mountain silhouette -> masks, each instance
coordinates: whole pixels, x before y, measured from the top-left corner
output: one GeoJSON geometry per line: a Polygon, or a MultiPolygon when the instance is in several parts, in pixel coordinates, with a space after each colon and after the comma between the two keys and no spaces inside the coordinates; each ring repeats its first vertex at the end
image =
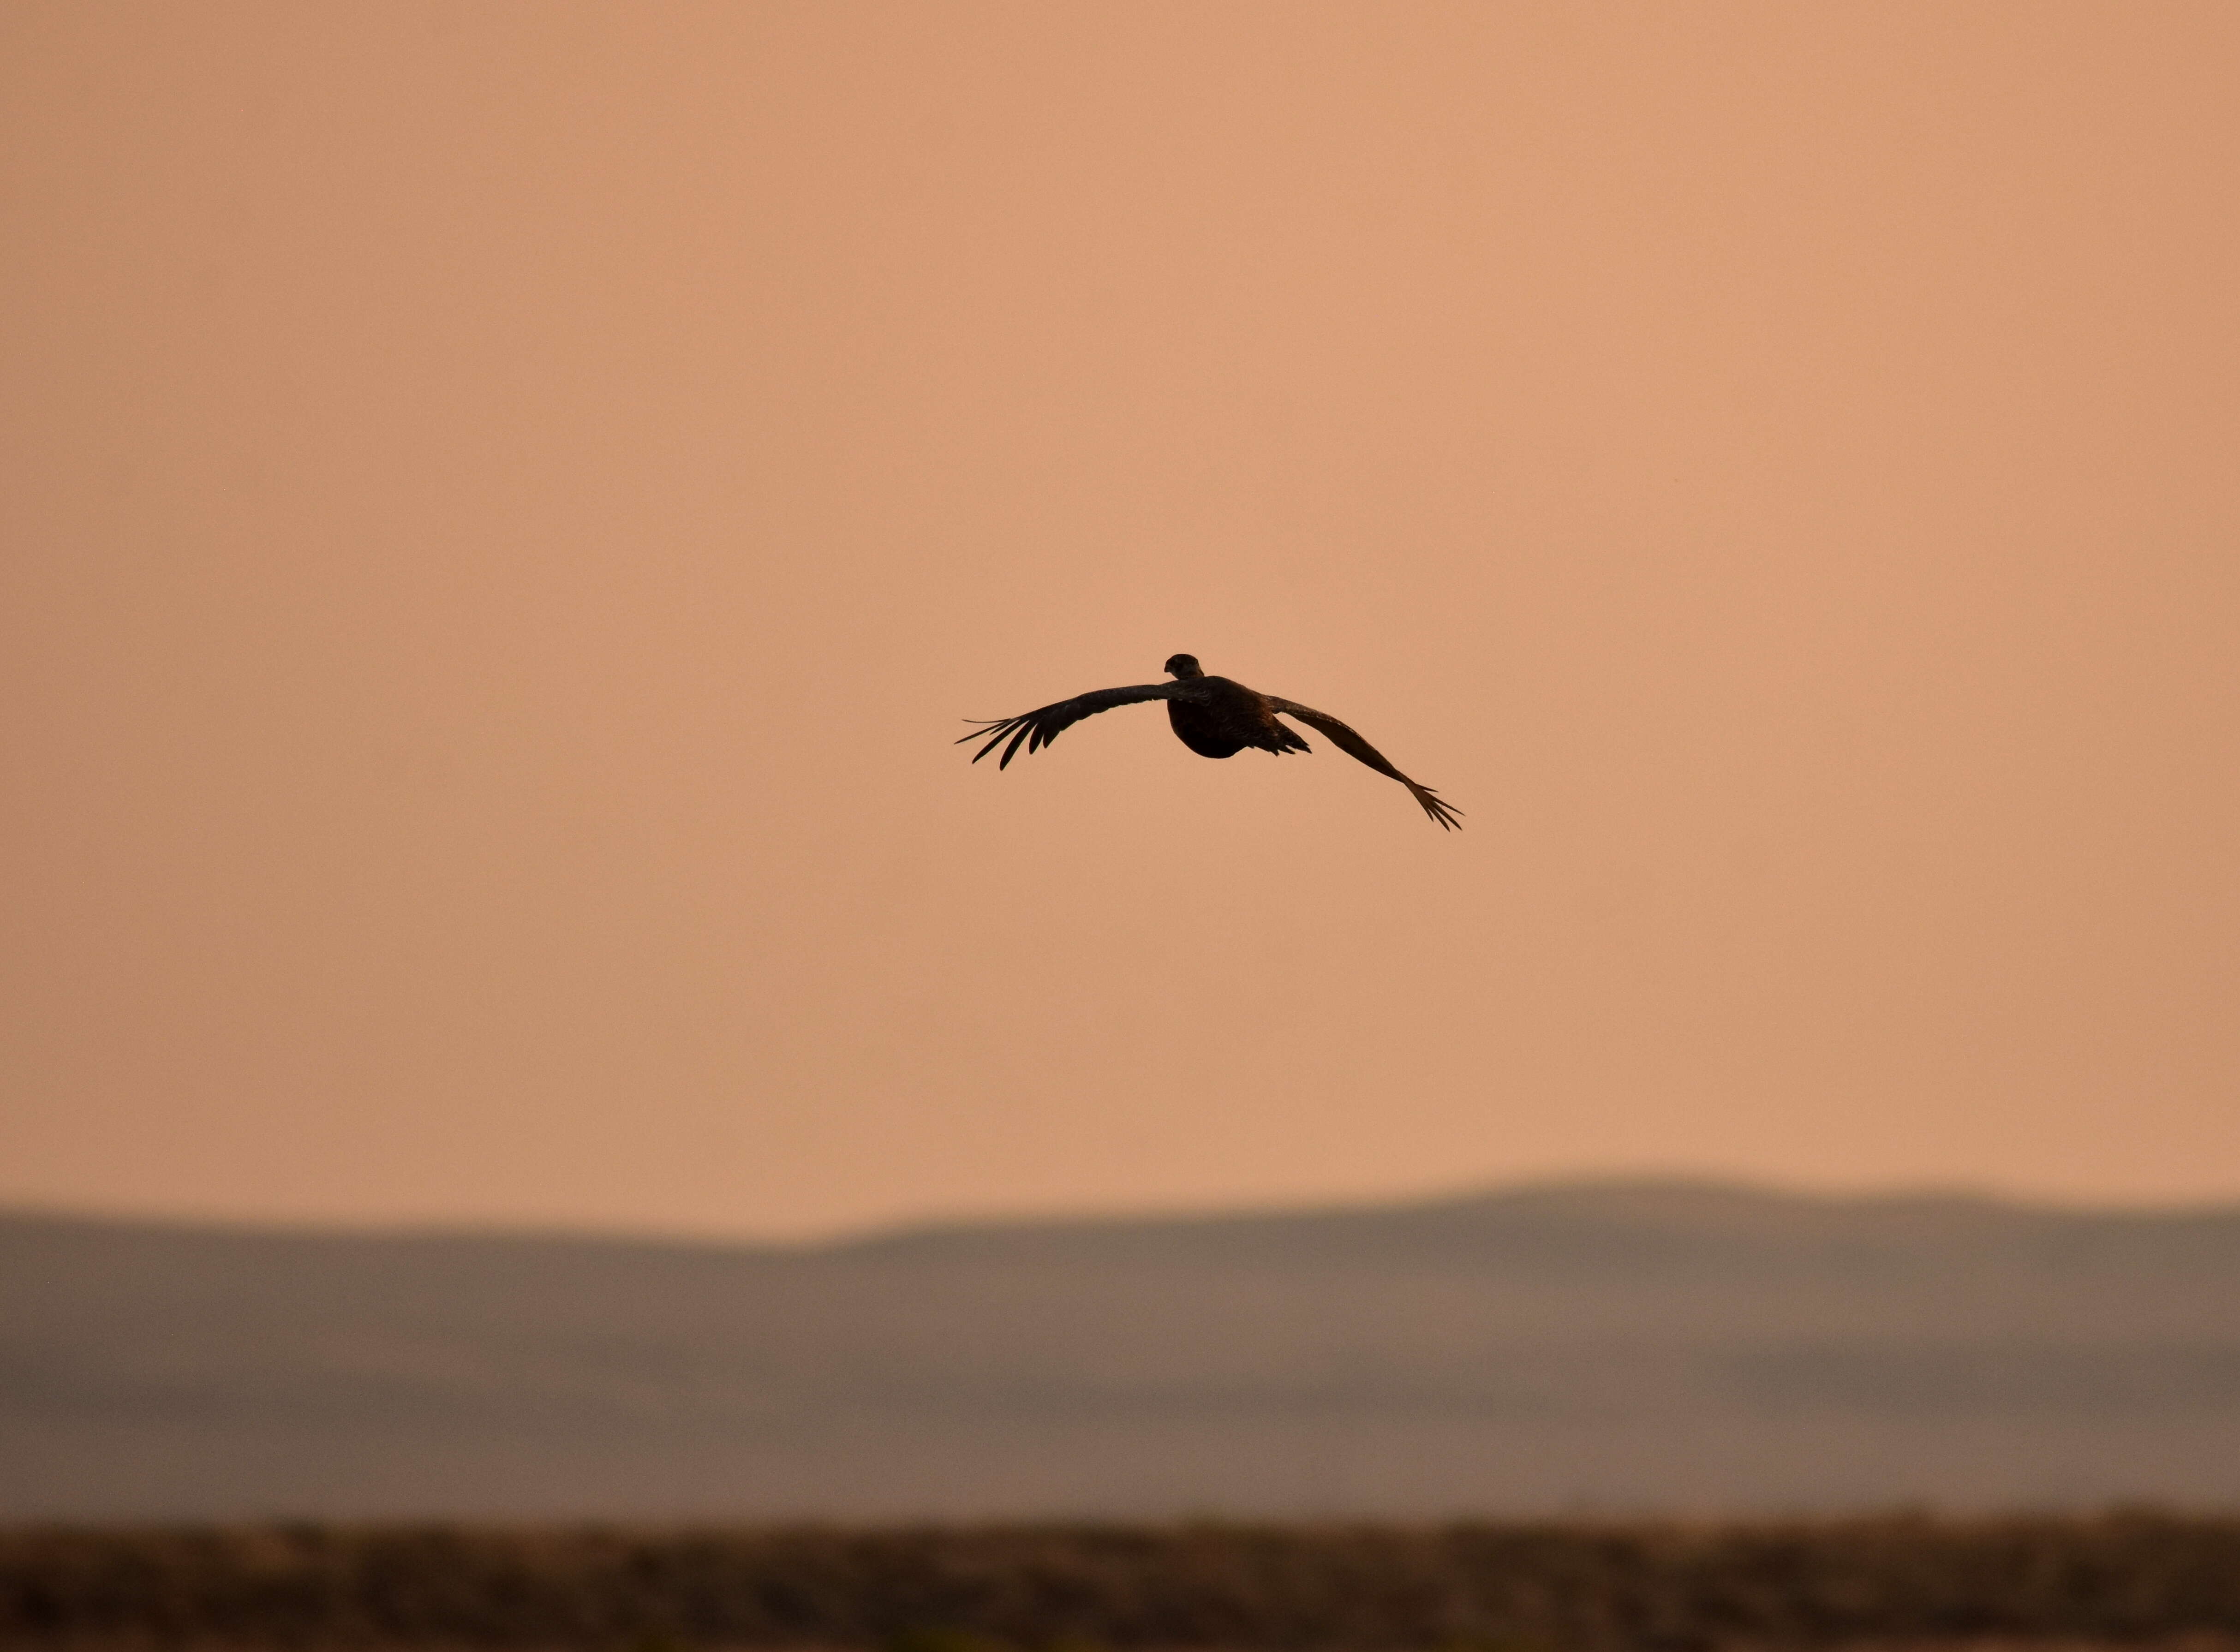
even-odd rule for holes
{"type": "Polygon", "coordinates": [[[806,1249],[560,1236],[277,1231],[18,1215],[0,1217],[0,1518],[228,1518],[267,1515],[737,1517],[1799,1512],[1918,1503],[1962,1509],[2240,1502],[2240,1209],[2118,1213],[2048,1209],[1953,1195],[1828,1200],[1696,1182],[1616,1182],[1532,1188],[1409,1205],[1225,1216],[938,1225],[806,1249]]]}

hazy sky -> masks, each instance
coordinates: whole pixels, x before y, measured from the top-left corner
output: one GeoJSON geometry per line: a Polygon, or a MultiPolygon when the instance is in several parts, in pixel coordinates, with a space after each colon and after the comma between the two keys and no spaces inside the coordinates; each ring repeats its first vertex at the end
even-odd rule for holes
{"type": "Polygon", "coordinates": [[[0,1201],[261,1218],[432,1219],[799,1234],[925,1213],[1110,1209],[1378,1196],[1546,1175],[1666,1169],[1844,1187],[1934,1182],[2100,1200],[2240,1196],[2240,9],[2208,4],[1317,4],[97,5],[14,3],[0,17],[0,1201]],[[1197,758],[1150,706],[1112,712],[1001,774],[950,743],[961,723],[1158,675],[1173,651],[1343,717],[1468,813],[1455,836],[1345,756],[1197,758]]]}

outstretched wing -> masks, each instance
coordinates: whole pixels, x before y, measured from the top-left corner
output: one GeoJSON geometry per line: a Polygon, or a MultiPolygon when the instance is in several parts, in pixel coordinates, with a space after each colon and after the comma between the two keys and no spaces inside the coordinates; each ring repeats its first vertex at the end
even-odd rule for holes
{"type": "Polygon", "coordinates": [[[1030,754],[1052,743],[1058,735],[1080,719],[1118,706],[1143,701],[1198,697],[1191,684],[1184,680],[1093,691],[1013,717],[1001,720],[978,720],[980,726],[955,743],[963,743],[984,738],[986,742],[972,758],[976,763],[1009,736],[1010,743],[999,762],[999,769],[1006,767],[1023,743],[1030,754]]]}
{"type": "Polygon", "coordinates": [[[1361,736],[1338,719],[1303,705],[1270,696],[1270,705],[1277,712],[1290,716],[1323,733],[1341,749],[1372,769],[1405,785],[1431,819],[1448,830],[1458,828],[1460,811],[1438,799],[1432,789],[1419,784],[1398,770],[1361,736]]]}

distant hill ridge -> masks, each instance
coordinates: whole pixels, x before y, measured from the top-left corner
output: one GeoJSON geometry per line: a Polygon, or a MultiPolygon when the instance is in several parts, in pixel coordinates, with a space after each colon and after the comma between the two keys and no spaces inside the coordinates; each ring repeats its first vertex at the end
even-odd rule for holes
{"type": "Polygon", "coordinates": [[[1575,1226],[1722,1232],[1780,1238],[1810,1236],[1889,1237],[1948,1231],[2194,1230],[2240,1226],[2240,1200],[2107,1207],[2051,1202],[1958,1189],[1923,1188],[1849,1193],[1797,1192],[1750,1182],[1683,1177],[1563,1179],[1411,1198],[1325,1202],[1298,1206],[1147,1213],[923,1218],[808,1242],[525,1225],[463,1226],[437,1222],[335,1224],[87,1214],[49,1208],[0,1206],[0,1228],[344,1242],[477,1242],[805,1255],[955,1242],[980,1242],[1074,1236],[1130,1236],[1261,1229],[1328,1229],[1575,1226]]]}
{"type": "Polygon", "coordinates": [[[1488,1237],[1591,1232],[1677,1241],[1917,1242],[1968,1238],[2033,1241],[2060,1236],[2165,1236],[2182,1245],[2219,1236],[2240,1243],[2240,1202],[2110,1209],[2052,1205],[1962,1191],[1917,1190],[1849,1195],[1796,1194],[1748,1184],[1690,1180],[1561,1181],[1426,1199],[1239,1212],[917,1223],[832,1242],[829,1249],[906,1249],[929,1244],[1037,1243],[1067,1236],[1117,1241],[1321,1232],[1333,1238],[1407,1234],[1453,1241],[1475,1232],[1488,1237]]]}
{"type": "Polygon", "coordinates": [[[23,1214],[0,1216],[0,1517],[219,1517],[270,1514],[653,1516],[1524,1513],[1564,1510],[1790,1511],[1921,1502],[1963,1508],[2072,1505],[2119,1499],[2240,1504],[2240,1206],[2118,1212],[2050,1208],[1949,1193],[1829,1199],[1697,1182],[1548,1185],[1426,1202],[1289,1212],[919,1225],[807,1247],[562,1235],[277,1230],[23,1214]]]}

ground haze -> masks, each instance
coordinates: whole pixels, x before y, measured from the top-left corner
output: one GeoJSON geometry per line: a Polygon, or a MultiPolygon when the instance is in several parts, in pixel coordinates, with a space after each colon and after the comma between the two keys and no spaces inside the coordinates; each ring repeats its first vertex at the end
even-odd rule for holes
{"type": "Polygon", "coordinates": [[[547,1237],[377,1236],[227,1231],[17,1217],[0,1224],[0,1517],[537,1516],[1430,1515],[1591,1510],[1782,1511],[1925,1502],[1955,1508],[2074,1507],[2121,1499],[2230,1505],[2240,1488],[2240,1210],[2123,1215],[2066,1212],[1946,1197],[1833,1202],[1703,1185],[1610,1184],[1306,1215],[921,1229],[810,1250],[721,1248],[547,1237]]]}

